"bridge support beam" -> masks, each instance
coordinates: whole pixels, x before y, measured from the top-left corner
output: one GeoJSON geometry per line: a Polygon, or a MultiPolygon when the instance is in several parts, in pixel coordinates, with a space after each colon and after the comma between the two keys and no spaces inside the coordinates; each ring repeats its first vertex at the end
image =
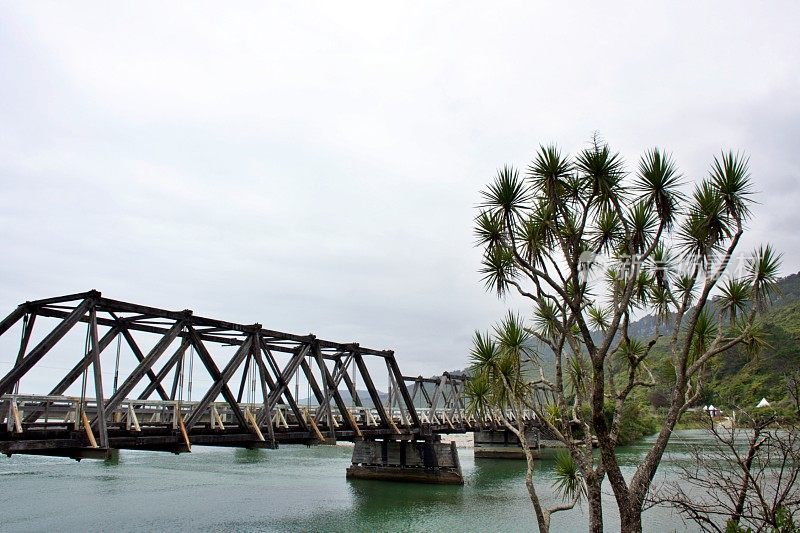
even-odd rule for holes
{"type": "Polygon", "coordinates": [[[445,443],[430,440],[419,441],[393,440],[363,440],[355,442],[351,466],[347,468],[346,478],[351,479],[365,479],[436,484],[454,484],[463,485],[464,481],[455,442],[445,443]]]}
{"type": "MultiPolygon", "coordinates": [[[[488,429],[477,431],[473,433],[474,443],[474,458],[480,458],[513,459],[520,459],[524,460],[526,457],[519,440],[512,432],[504,428],[488,429]]],[[[538,428],[528,428],[526,432],[529,448],[534,451],[534,457],[538,457],[540,434],[538,428]]]]}

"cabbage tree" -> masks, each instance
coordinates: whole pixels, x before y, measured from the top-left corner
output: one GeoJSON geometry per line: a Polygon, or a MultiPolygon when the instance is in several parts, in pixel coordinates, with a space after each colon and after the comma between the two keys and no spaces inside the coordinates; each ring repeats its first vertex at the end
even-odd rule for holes
{"type": "MultiPolygon", "coordinates": [[[[519,383],[511,383],[513,390],[529,387],[546,390],[552,400],[550,406],[520,397],[565,445],[578,466],[586,486],[591,531],[602,531],[601,483],[608,478],[619,509],[623,531],[641,531],[641,515],[645,499],[675,424],[688,407],[698,400],[708,364],[739,344],[756,349],[760,344],[755,320],[774,294],[780,258],[770,246],[761,246],[736,265],[735,255],[751,213],[754,192],[746,157],[726,151],[713,159],[707,176],[692,183],[682,177],[669,153],[657,148],[645,152],[632,174],[619,154],[595,136],[586,148],[569,157],[554,145],[541,146],[524,175],[511,166],[502,168],[484,190],[475,223],[476,244],[483,249],[481,272],[487,289],[502,297],[514,292],[529,301],[535,311],[526,332],[555,355],[553,375],[519,373],[519,383]],[[634,391],[655,385],[648,363],[655,343],[666,346],[675,375],[675,384],[660,432],[632,477],[624,478],[615,454],[623,409],[634,391]],[[647,314],[657,317],[657,328],[647,337],[636,338],[628,328],[634,320],[647,314]],[[599,457],[592,454],[592,439],[600,447],[599,457]]],[[[504,355],[499,362],[504,369],[519,364],[504,355]]],[[[536,356],[521,350],[518,355],[536,365],[536,356]]]]}

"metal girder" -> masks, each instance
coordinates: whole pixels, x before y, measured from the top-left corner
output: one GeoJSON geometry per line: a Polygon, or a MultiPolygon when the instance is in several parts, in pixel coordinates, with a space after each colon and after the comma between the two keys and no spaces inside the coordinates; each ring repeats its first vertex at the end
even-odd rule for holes
{"type": "Polygon", "coordinates": [[[235,397],[226,383],[233,374],[249,351],[252,341],[252,336],[238,348],[236,352],[224,369],[220,371],[210,354],[190,325],[187,329],[192,339],[192,344],[201,360],[214,381],[200,402],[193,410],[191,414],[187,419],[185,424],[187,429],[191,429],[203,413],[206,407],[221,393],[230,406],[239,425],[243,428],[247,428],[247,422],[235,397]]]}
{"type": "Polygon", "coordinates": [[[13,389],[15,383],[19,381],[35,364],[39,362],[56,343],[61,340],[68,331],[91,309],[95,302],[93,296],[85,299],[35,347],[31,350],[29,354],[16,364],[13,369],[0,380],[0,395],[8,393],[13,389]]]}
{"type": "Polygon", "coordinates": [[[127,396],[152,367],[177,336],[184,326],[184,320],[178,320],[167,333],[158,342],[148,354],[139,364],[108,401],[106,405],[106,411],[113,411],[127,396]]]}
{"type": "MultiPolygon", "coordinates": [[[[301,442],[315,437],[291,391],[291,381],[303,374],[319,403],[312,420],[328,419],[328,429],[335,438],[403,434],[405,439],[424,431],[430,436],[431,427],[423,428],[415,404],[421,391],[431,412],[444,408],[451,416],[464,410],[463,389],[465,377],[456,375],[425,378],[409,378],[402,375],[392,351],[364,348],[356,343],[342,343],[265,329],[259,324],[241,324],[197,316],[191,310],[173,311],[106,298],[96,291],[25,302],[0,322],[0,336],[23,320],[16,365],[0,380],[0,395],[7,393],[79,322],[87,323],[87,350],[50,393],[50,399],[40,396],[27,396],[22,432],[55,423],[46,412],[78,378],[92,367],[97,399],[89,399],[95,418],[90,422],[101,449],[131,440],[119,440],[120,423],[116,416],[125,401],[131,404],[124,409],[139,409],[143,417],[151,409],[173,409],[167,420],[182,420],[183,430],[203,441],[235,442],[238,437],[251,444],[269,434],[269,442],[301,442]],[[106,398],[101,368],[104,349],[123,336],[137,364],[110,398],[106,398]],[[177,391],[185,372],[184,361],[188,347],[193,347],[213,383],[202,390],[202,399],[198,402],[182,404],[182,409],[192,409],[185,421],[181,419],[177,391]],[[367,366],[367,357],[378,358],[387,366],[390,397],[389,409],[400,408],[405,427],[403,431],[398,430],[380,395],[367,366]],[[359,373],[374,406],[364,413],[369,426],[359,427],[338,389],[343,380],[355,406],[363,407],[355,384],[359,373]],[[211,438],[208,428],[197,426],[205,411],[222,395],[227,403],[215,406],[235,419],[236,425],[215,429],[217,437],[211,438]],[[259,407],[256,417],[241,404],[249,377],[258,380],[263,408],[259,407]],[[44,319],[61,319],[32,350],[28,349],[35,323],[38,330],[44,319]],[[281,426],[272,427],[275,408],[283,399],[295,417],[274,416],[281,426]],[[158,337],[146,355],[136,341],[145,342],[139,333],[158,337]],[[234,355],[212,356],[212,346],[235,346],[234,355]],[[241,382],[235,395],[230,383],[241,371],[241,382]],[[167,358],[166,353],[179,337],[181,345],[167,358]],[[428,383],[437,385],[432,399],[425,388],[428,383]],[[131,398],[131,393],[143,386],[138,401],[131,398]],[[279,353],[290,354],[279,364],[274,355],[279,353]],[[334,421],[340,413],[343,425],[339,427],[334,421]],[[409,381],[415,382],[412,394],[406,386],[409,381]],[[156,392],[161,400],[148,400],[156,392]],[[377,413],[378,425],[369,413],[377,413]],[[320,377],[315,376],[314,364],[319,370],[320,377]],[[45,423],[40,418],[42,410],[45,414],[45,423]]],[[[185,446],[173,435],[154,437],[170,449],[185,446]]],[[[162,422],[159,417],[147,431],[154,431],[160,422],[166,431],[174,431],[176,422],[162,422]]]]}

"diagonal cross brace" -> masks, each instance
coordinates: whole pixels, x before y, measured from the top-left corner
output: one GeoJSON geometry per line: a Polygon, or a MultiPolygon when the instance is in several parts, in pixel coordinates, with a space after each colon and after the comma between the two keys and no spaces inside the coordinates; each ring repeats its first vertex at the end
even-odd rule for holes
{"type": "Polygon", "coordinates": [[[229,388],[227,382],[249,352],[253,339],[251,334],[239,347],[224,369],[220,371],[210,354],[193,328],[188,325],[187,330],[199,357],[214,381],[212,385],[197,405],[193,408],[192,412],[185,422],[185,426],[188,431],[196,424],[209,404],[221,393],[229,405],[240,427],[247,428],[248,423],[236,400],[236,398],[229,388]]]}
{"type": "Polygon", "coordinates": [[[414,427],[420,427],[421,423],[415,408],[412,397],[409,393],[402,375],[394,357],[394,353],[390,351],[390,356],[385,359],[386,363],[391,375],[393,376],[395,385],[399,391],[405,404],[407,413],[411,419],[411,422],[414,427]]]}
{"type": "Polygon", "coordinates": [[[35,347],[31,350],[29,354],[16,364],[13,369],[0,380],[0,396],[11,392],[14,386],[34,365],[40,361],[57,342],[61,340],[68,331],[94,306],[99,293],[95,296],[91,296],[85,299],[71,312],[35,347]]]}
{"type": "MultiPolygon", "coordinates": [[[[260,415],[258,419],[264,421],[268,415],[271,419],[271,411],[275,404],[270,405],[270,390],[275,390],[278,385],[272,378],[265,364],[261,353],[256,353],[256,359],[262,380],[262,389],[264,400],[264,408],[265,412],[260,415]],[[268,386],[269,390],[265,390],[264,385],[268,386]]],[[[284,389],[282,394],[295,415],[298,425],[304,430],[308,430],[307,425],[294,397],[293,397],[287,385],[284,389]]],[[[268,360],[270,367],[278,368],[270,352],[266,347],[262,345],[263,354],[268,360]]],[[[280,377],[280,371],[275,371],[276,376],[280,377]]]]}
{"type": "Polygon", "coordinates": [[[105,407],[106,411],[110,412],[117,408],[120,404],[152,367],[160,356],[165,352],[170,345],[179,334],[183,328],[185,323],[183,320],[178,320],[150,351],[144,359],[120,386],[108,401],[105,407]]]}
{"type": "Polygon", "coordinates": [[[146,400],[156,389],[162,383],[164,379],[173,367],[183,356],[186,351],[190,346],[190,342],[188,338],[184,337],[179,347],[156,375],[154,380],[151,380],[151,382],[138,397],[139,400],[146,400]]]}
{"type": "MultiPolygon", "coordinates": [[[[127,327],[120,323],[121,332],[132,352],[140,364],[145,359],[144,355],[127,327]]],[[[156,383],[156,389],[162,400],[168,400],[169,397],[161,385],[152,369],[147,369],[146,374],[151,383],[156,383]]]]}
{"type": "MultiPolygon", "coordinates": [[[[261,334],[255,334],[253,340],[251,355],[258,370],[260,379],[259,379],[262,395],[262,399],[264,403],[264,409],[267,414],[267,426],[269,439],[272,445],[276,446],[273,426],[271,412],[267,410],[267,406],[269,394],[268,381],[269,375],[264,365],[261,355],[261,334]]],[[[255,420],[256,427],[258,427],[258,421],[255,420]]]]}
{"type": "Polygon", "coordinates": [[[373,402],[374,407],[377,411],[383,425],[388,428],[392,427],[393,424],[388,416],[366,366],[359,348],[353,351],[356,363],[364,383],[373,402]]]}
{"type": "MultiPolygon", "coordinates": [[[[330,407],[330,395],[332,395],[335,403],[341,414],[342,418],[354,431],[358,431],[357,427],[347,411],[347,407],[342,398],[338,390],[338,383],[330,373],[320,352],[317,345],[316,354],[317,361],[321,368],[323,382],[326,386],[326,392],[328,393],[327,404],[325,408],[330,417],[332,415],[330,407]]],[[[330,430],[334,432],[334,425],[329,423],[330,430]]]]}
{"type": "Polygon", "coordinates": [[[304,344],[292,357],[282,372],[277,377],[276,387],[270,394],[267,404],[267,409],[259,415],[258,423],[263,424],[265,418],[275,406],[280,398],[288,388],[291,378],[297,370],[298,367],[307,355],[311,348],[309,344],[304,344]]]}

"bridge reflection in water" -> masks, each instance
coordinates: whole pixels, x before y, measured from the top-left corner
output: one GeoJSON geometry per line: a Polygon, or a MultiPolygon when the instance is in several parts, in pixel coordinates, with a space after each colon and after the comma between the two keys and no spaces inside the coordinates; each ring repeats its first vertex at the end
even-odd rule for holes
{"type": "MultiPolygon", "coordinates": [[[[0,453],[52,455],[76,458],[108,458],[114,449],[144,449],[179,453],[191,451],[192,445],[274,448],[281,443],[333,443],[340,440],[357,442],[348,476],[447,483],[463,483],[455,447],[440,443],[442,433],[495,432],[488,441],[509,443],[496,419],[477,420],[466,415],[464,395],[465,376],[445,373],[433,378],[403,376],[393,352],[266,329],[259,324],[244,325],[197,316],[190,310],[172,311],[105,298],[95,291],[22,303],[0,323],[0,341],[14,336],[14,366],[0,381],[0,453]],[[72,352],[74,364],[45,395],[19,393],[22,379],[52,377],[52,368],[39,363],[49,354],[62,346],[60,361],[72,352]],[[385,371],[388,394],[383,397],[376,387],[373,377],[385,371]],[[304,403],[299,397],[301,379],[309,394],[304,403]],[[113,383],[107,370],[113,365],[113,383]],[[76,332],[84,345],[75,342],[76,332]]],[[[539,426],[532,413],[521,413],[533,431],[539,426]]]]}

